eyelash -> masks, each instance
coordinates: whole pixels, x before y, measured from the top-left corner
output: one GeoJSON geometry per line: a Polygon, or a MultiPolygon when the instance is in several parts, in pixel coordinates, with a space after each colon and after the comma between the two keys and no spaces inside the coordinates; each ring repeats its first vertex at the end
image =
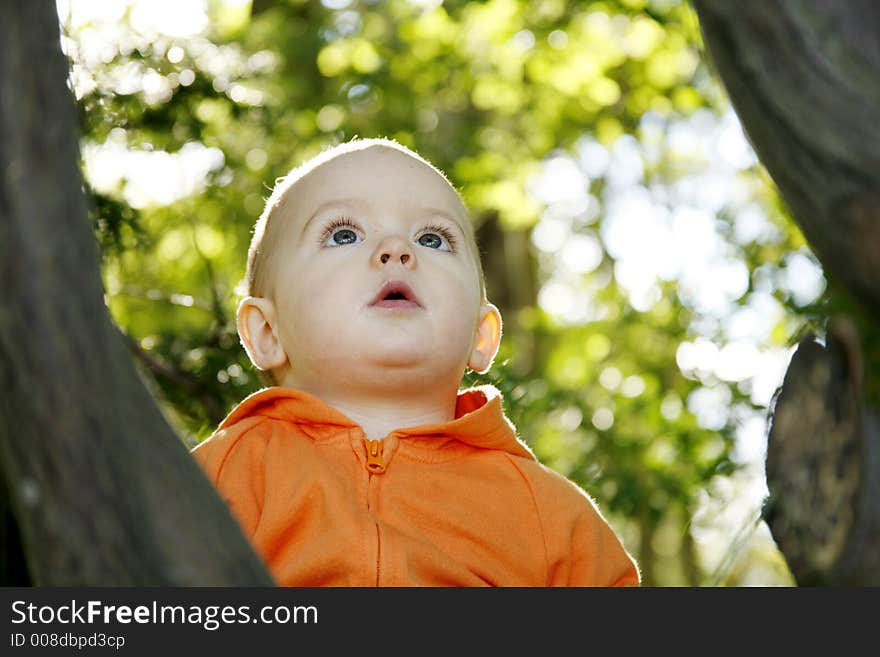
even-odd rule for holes
{"type": "Polygon", "coordinates": [[[341,217],[334,220],[326,226],[319,237],[318,244],[321,245],[325,244],[328,238],[332,235],[334,231],[340,228],[347,228],[357,232],[358,228],[349,217],[341,217]]]}
{"type": "MultiPolygon", "coordinates": [[[[332,221],[322,232],[318,241],[319,245],[323,245],[336,230],[340,228],[347,228],[357,232],[359,227],[348,217],[341,217],[332,221]]],[[[421,228],[420,233],[434,232],[446,239],[449,245],[450,252],[456,253],[457,242],[456,238],[452,231],[446,227],[438,224],[430,223],[421,228]]]]}
{"type": "Polygon", "coordinates": [[[449,245],[450,252],[454,253],[456,252],[457,242],[453,232],[448,228],[444,226],[432,223],[430,223],[423,227],[421,233],[432,232],[446,239],[449,245]]]}

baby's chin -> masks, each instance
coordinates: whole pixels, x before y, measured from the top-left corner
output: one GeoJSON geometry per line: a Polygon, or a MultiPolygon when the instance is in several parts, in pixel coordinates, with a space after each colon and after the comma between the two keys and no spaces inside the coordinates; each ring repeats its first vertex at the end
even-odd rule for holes
{"type": "Polygon", "coordinates": [[[374,384],[380,387],[389,385],[396,388],[402,385],[428,385],[435,381],[459,380],[464,375],[465,365],[463,359],[451,357],[450,354],[431,350],[427,344],[423,344],[416,348],[395,348],[387,345],[370,349],[359,349],[348,354],[337,351],[320,359],[310,370],[320,374],[321,381],[338,380],[340,385],[350,385],[355,383],[374,384]]]}

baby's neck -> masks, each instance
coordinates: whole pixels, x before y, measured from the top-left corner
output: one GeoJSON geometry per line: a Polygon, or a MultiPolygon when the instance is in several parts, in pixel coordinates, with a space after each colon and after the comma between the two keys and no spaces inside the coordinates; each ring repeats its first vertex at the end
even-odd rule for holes
{"type": "Polygon", "coordinates": [[[410,396],[404,399],[398,400],[384,398],[378,399],[360,399],[338,398],[322,395],[322,399],[355,422],[362,428],[367,438],[371,440],[381,440],[395,430],[409,427],[448,422],[455,418],[456,396],[441,398],[414,398],[410,396]]]}
{"type": "Polygon", "coordinates": [[[281,381],[281,385],[299,389],[316,397],[337,410],[359,425],[369,440],[381,440],[396,430],[417,426],[449,422],[454,419],[461,375],[443,377],[438,375],[432,382],[426,382],[425,378],[381,377],[366,381],[353,376],[346,380],[340,380],[329,376],[301,378],[288,371],[281,381]]]}

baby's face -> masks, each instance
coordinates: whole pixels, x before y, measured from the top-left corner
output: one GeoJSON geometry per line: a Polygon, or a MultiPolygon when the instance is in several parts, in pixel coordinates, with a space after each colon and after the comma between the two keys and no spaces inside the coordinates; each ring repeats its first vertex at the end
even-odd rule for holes
{"type": "Polygon", "coordinates": [[[432,169],[408,155],[389,148],[373,147],[339,156],[315,169],[289,190],[280,219],[286,222],[281,243],[272,246],[278,250],[273,290],[278,333],[289,361],[293,384],[312,389],[331,384],[340,376],[344,383],[369,385],[372,376],[398,373],[404,378],[435,377],[457,383],[466,367],[475,336],[481,296],[478,274],[465,225],[468,220],[456,192],[432,169]]]}

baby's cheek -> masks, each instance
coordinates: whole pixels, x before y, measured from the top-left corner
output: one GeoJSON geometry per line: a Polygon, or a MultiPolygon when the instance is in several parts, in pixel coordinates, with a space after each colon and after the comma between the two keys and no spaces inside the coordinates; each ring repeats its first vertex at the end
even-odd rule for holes
{"type": "Polygon", "coordinates": [[[479,292],[472,289],[466,283],[460,282],[450,288],[444,298],[446,321],[450,331],[456,335],[464,335],[469,337],[475,330],[479,311],[479,292]]]}
{"type": "Polygon", "coordinates": [[[308,344],[318,335],[325,331],[324,323],[328,320],[328,313],[330,306],[326,296],[307,289],[301,289],[286,296],[282,312],[278,314],[282,332],[288,335],[290,343],[299,345],[308,344]]]}

